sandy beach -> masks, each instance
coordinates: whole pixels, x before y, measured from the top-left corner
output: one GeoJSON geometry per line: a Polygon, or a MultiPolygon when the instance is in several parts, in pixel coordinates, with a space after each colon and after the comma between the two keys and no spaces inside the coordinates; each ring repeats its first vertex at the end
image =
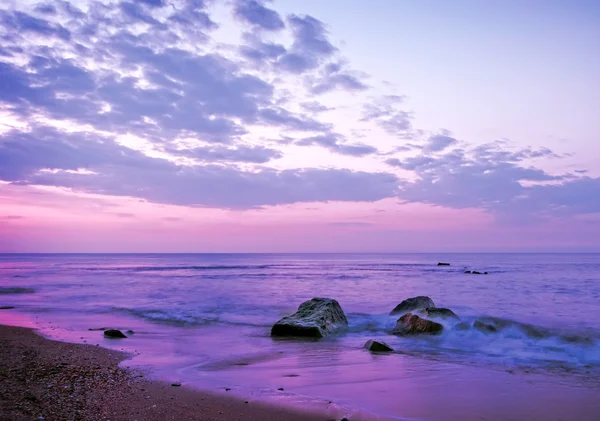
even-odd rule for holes
{"type": "Polygon", "coordinates": [[[206,393],[183,386],[173,386],[167,383],[147,380],[139,372],[120,368],[119,363],[127,358],[126,354],[91,345],[74,344],[49,340],[39,335],[32,329],[0,325],[0,421],[38,420],[55,421],[61,420],[108,421],[165,421],[169,420],[228,421],[238,420],[259,421],[279,420],[294,421],[323,421],[328,418],[322,415],[297,412],[260,403],[206,393]]]}

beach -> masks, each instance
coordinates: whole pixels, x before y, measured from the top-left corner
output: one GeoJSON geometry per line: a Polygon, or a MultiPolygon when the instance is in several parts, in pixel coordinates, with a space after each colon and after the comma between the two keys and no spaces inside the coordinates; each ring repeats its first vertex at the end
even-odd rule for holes
{"type": "Polygon", "coordinates": [[[60,420],[105,421],[165,421],[169,420],[224,421],[240,420],[257,421],[287,420],[292,421],[322,421],[326,419],[324,415],[303,413],[284,408],[199,391],[185,386],[174,386],[165,382],[147,380],[138,371],[119,368],[119,363],[127,358],[126,354],[90,345],[75,344],[48,340],[27,328],[0,325],[0,421],[60,420]]]}

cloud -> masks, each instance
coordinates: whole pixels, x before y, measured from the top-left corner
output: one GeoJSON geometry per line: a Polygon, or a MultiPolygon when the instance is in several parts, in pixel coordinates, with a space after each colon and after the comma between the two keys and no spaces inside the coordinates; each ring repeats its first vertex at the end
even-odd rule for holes
{"type": "Polygon", "coordinates": [[[235,16],[241,21],[266,30],[275,31],[283,29],[285,25],[279,14],[275,11],[264,6],[263,2],[256,0],[236,0],[233,11],[235,16]]]}
{"type": "Polygon", "coordinates": [[[190,149],[176,150],[170,149],[168,152],[200,160],[206,162],[242,162],[259,164],[263,164],[275,159],[281,158],[283,156],[281,152],[277,150],[263,147],[264,146],[250,146],[241,145],[232,148],[221,146],[212,146],[198,147],[190,149]]]}
{"type": "Polygon", "coordinates": [[[310,91],[315,94],[321,94],[329,92],[336,89],[341,89],[349,91],[362,91],[368,89],[368,86],[356,75],[354,75],[344,69],[342,65],[338,63],[330,63],[324,67],[321,76],[311,81],[310,91]]]}
{"type": "Polygon", "coordinates": [[[288,20],[293,32],[294,40],[291,49],[279,59],[278,64],[281,69],[298,74],[317,68],[322,63],[324,59],[330,58],[337,50],[327,38],[327,32],[322,22],[311,16],[303,16],[291,15],[288,20]]]}
{"type": "Polygon", "coordinates": [[[338,134],[330,132],[320,135],[304,138],[296,141],[295,144],[301,146],[321,146],[335,153],[352,156],[359,157],[377,153],[379,151],[375,147],[368,145],[359,143],[355,144],[351,144],[341,143],[345,141],[344,137],[338,134]]]}
{"type": "Polygon", "coordinates": [[[18,11],[8,12],[0,9],[0,22],[7,29],[21,33],[30,33],[45,36],[57,37],[64,40],[69,40],[71,37],[71,32],[58,23],[50,23],[49,21],[29,15],[29,14],[18,11]]]}
{"type": "Polygon", "coordinates": [[[425,146],[425,151],[436,152],[442,151],[445,149],[459,142],[454,138],[447,135],[439,134],[441,135],[434,135],[429,138],[425,146]]]}
{"type": "Polygon", "coordinates": [[[409,113],[399,108],[405,99],[401,96],[395,95],[386,95],[376,99],[370,103],[363,105],[363,116],[361,121],[366,122],[374,122],[381,126],[385,131],[394,136],[403,135],[411,129],[411,117],[409,113]]]}
{"type": "MultiPolygon", "coordinates": [[[[311,168],[278,170],[266,168],[255,171],[245,171],[233,166],[215,164],[198,166],[184,166],[165,159],[153,158],[118,144],[111,139],[94,134],[82,132],[68,133],[45,127],[38,127],[31,132],[12,131],[0,136],[0,179],[19,185],[42,185],[63,187],[86,193],[136,197],[153,202],[179,205],[233,208],[247,208],[304,202],[349,201],[375,201],[394,196],[397,192],[398,178],[387,173],[372,173],[342,169],[315,169],[311,168]]],[[[250,148],[245,153],[257,153],[250,148]]],[[[235,152],[221,150],[226,154],[235,152]]]]}
{"type": "Polygon", "coordinates": [[[399,198],[408,202],[426,203],[452,208],[479,208],[492,213],[502,220],[533,222],[546,219],[590,213],[600,212],[600,203],[595,192],[600,193],[600,179],[567,175],[552,175],[540,169],[526,165],[525,161],[542,157],[557,157],[552,151],[546,148],[536,150],[525,148],[514,151],[504,149],[504,142],[494,142],[467,149],[456,149],[437,156],[421,155],[401,159],[393,158],[386,160],[386,164],[414,172],[417,178],[414,182],[406,181],[401,183],[399,198]]]}
{"type": "Polygon", "coordinates": [[[117,212],[119,213],[115,213],[115,216],[120,217],[118,218],[131,219],[136,218],[136,215],[132,213],[122,212],[117,212]]]}

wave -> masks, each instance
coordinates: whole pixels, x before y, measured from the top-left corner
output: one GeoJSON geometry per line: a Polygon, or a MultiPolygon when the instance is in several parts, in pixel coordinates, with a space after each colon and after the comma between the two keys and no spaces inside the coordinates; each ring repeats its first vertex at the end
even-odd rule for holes
{"type": "Polygon", "coordinates": [[[191,266],[148,266],[126,267],[93,267],[80,269],[86,271],[125,271],[134,272],[157,271],[166,271],[189,270],[203,271],[204,270],[227,270],[246,269],[250,270],[261,269],[267,269],[273,267],[273,265],[195,265],[191,266]]]}
{"type": "Polygon", "coordinates": [[[35,293],[35,291],[33,288],[15,287],[0,287],[0,294],[4,295],[5,294],[26,294],[35,293]]]}

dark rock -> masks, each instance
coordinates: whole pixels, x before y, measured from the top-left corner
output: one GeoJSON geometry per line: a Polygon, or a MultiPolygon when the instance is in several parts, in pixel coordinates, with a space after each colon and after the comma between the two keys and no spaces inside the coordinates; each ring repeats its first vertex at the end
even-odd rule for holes
{"type": "Polygon", "coordinates": [[[92,331],[105,331],[109,329],[105,327],[100,327],[102,328],[90,328],[87,330],[92,331]]]}
{"type": "Polygon", "coordinates": [[[373,340],[369,340],[365,343],[364,348],[367,349],[373,352],[392,352],[395,350],[383,341],[373,340]]]}
{"type": "Polygon", "coordinates": [[[284,391],[284,388],[278,388],[278,391],[284,391]]]}
{"type": "Polygon", "coordinates": [[[393,309],[390,313],[390,315],[399,314],[426,308],[435,307],[434,302],[429,297],[425,296],[416,296],[418,297],[409,298],[403,301],[393,309]]]}
{"type": "Polygon", "coordinates": [[[181,385],[181,383],[177,382],[176,383],[172,383],[171,386],[176,387],[180,387],[181,385]]]}
{"type": "Polygon", "coordinates": [[[440,262],[438,262],[437,266],[450,266],[450,263],[440,262]]]}
{"type": "Polygon", "coordinates": [[[467,274],[472,274],[472,271],[470,270],[468,270],[463,273],[467,274]]]}
{"type": "Polygon", "coordinates": [[[0,310],[6,310],[13,309],[16,307],[12,306],[0,306],[0,310]]]}
{"type": "Polygon", "coordinates": [[[494,333],[498,331],[497,327],[491,324],[476,320],[473,325],[473,328],[484,333],[494,333]]]}
{"type": "Polygon", "coordinates": [[[456,325],[451,329],[461,331],[469,330],[471,327],[471,326],[468,322],[463,322],[456,325]]]}
{"type": "Polygon", "coordinates": [[[225,391],[229,391],[232,389],[230,388],[225,388],[225,391]]]}
{"type": "Polygon", "coordinates": [[[451,318],[457,320],[461,319],[451,310],[447,308],[440,308],[430,307],[419,311],[419,313],[427,317],[434,318],[451,318]]]}
{"type": "Polygon", "coordinates": [[[35,293],[35,290],[31,288],[17,287],[0,287],[0,294],[22,294],[35,293]]]}
{"type": "Polygon", "coordinates": [[[344,313],[339,303],[335,300],[327,298],[314,298],[299,305],[297,312],[289,316],[284,317],[272,326],[271,336],[288,336],[321,337],[334,333],[348,327],[348,322],[344,313]]]}
{"type": "Polygon", "coordinates": [[[419,334],[438,334],[443,331],[443,327],[441,324],[421,318],[411,313],[408,313],[398,319],[396,326],[391,333],[401,336],[419,334]]]}
{"type": "Polygon", "coordinates": [[[108,338],[128,338],[119,330],[114,329],[104,330],[104,336],[108,338]]]}
{"type": "Polygon", "coordinates": [[[133,334],[136,333],[132,330],[127,330],[126,333],[129,334],[133,334]]]}

